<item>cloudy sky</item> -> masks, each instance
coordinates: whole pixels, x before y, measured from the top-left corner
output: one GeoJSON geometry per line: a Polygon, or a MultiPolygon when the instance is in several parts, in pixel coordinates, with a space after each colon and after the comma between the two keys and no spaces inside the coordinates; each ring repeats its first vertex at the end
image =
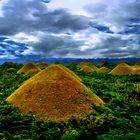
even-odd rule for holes
{"type": "Polygon", "coordinates": [[[125,0],[127,1],[118,0],[53,0],[0,0],[0,59],[5,58],[17,58],[29,56],[57,57],[64,57],[85,58],[110,57],[114,58],[121,57],[140,57],[140,0],[125,0]]]}

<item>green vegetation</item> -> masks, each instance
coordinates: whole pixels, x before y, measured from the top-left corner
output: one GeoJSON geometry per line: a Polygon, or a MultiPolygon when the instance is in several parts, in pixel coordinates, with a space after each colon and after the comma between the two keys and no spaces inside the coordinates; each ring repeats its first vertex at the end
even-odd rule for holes
{"type": "MultiPolygon", "coordinates": [[[[30,77],[21,74],[17,74],[17,71],[23,66],[21,64],[6,63],[0,66],[0,139],[3,140],[59,140],[122,140],[140,140],[140,79],[140,75],[130,75],[132,74],[124,75],[115,75],[104,73],[95,72],[86,73],[78,69],[75,64],[72,63],[66,66],[72,70],[82,79],[83,83],[106,102],[106,105],[102,107],[97,107],[93,105],[92,110],[88,113],[86,117],[82,118],[76,117],[71,116],[66,122],[61,121],[49,120],[45,122],[41,120],[37,120],[34,115],[30,114],[22,114],[16,107],[9,103],[4,100],[19,87],[20,87],[25,80],[30,77]]],[[[111,68],[112,66],[108,64],[107,68],[111,68]]]]}

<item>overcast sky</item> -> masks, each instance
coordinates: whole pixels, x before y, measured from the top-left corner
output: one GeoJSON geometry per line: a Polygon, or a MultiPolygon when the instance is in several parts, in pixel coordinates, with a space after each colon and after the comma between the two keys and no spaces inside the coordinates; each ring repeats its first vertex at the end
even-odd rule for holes
{"type": "Polygon", "coordinates": [[[20,0],[1,0],[0,3],[0,58],[19,58],[25,56],[29,56],[34,55],[49,57],[68,57],[81,58],[114,57],[112,58],[121,57],[140,57],[140,0],[83,0],[20,0]]]}

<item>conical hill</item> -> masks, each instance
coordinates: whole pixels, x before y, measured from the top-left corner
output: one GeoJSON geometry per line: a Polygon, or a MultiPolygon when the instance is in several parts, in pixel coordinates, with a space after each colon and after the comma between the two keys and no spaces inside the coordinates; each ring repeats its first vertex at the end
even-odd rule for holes
{"type": "Polygon", "coordinates": [[[81,79],[75,74],[73,73],[75,72],[73,72],[66,67],[60,64],[58,64],[59,68],[61,68],[65,70],[67,72],[72,76],[76,78],[77,80],[81,81],[81,79]]]}
{"type": "Polygon", "coordinates": [[[133,69],[133,74],[136,75],[140,75],[140,67],[136,68],[133,69]]]}
{"type": "Polygon", "coordinates": [[[38,73],[40,70],[36,69],[32,69],[28,70],[26,73],[25,71],[25,75],[29,75],[32,76],[38,73]]]}
{"type": "Polygon", "coordinates": [[[12,103],[20,109],[21,111],[26,113],[31,112],[36,116],[41,119],[45,120],[52,119],[60,120],[64,120],[71,116],[71,115],[82,116],[89,112],[91,108],[90,108],[92,103],[93,104],[97,106],[103,105],[105,103],[95,94],[94,94],[84,85],[74,76],[65,70],[64,66],[54,64],[49,66],[48,67],[37,74],[23,83],[23,85],[7,98],[7,102],[8,101],[12,103]]]}
{"type": "Polygon", "coordinates": [[[102,67],[98,69],[98,72],[104,72],[102,73],[106,72],[109,72],[109,69],[106,67],[102,67]]]}
{"type": "Polygon", "coordinates": [[[77,67],[82,69],[84,66],[88,66],[92,68],[93,70],[97,70],[98,69],[93,63],[89,62],[80,62],[77,66],[77,67]]]}
{"type": "Polygon", "coordinates": [[[110,73],[111,74],[132,74],[133,70],[133,68],[127,64],[125,63],[121,63],[117,65],[110,73]]]}
{"type": "Polygon", "coordinates": [[[81,68],[81,67],[86,65],[87,66],[91,66],[93,64],[90,62],[83,62],[85,61],[81,62],[76,66],[80,68],[81,68]]]}
{"type": "Polygon", "coordinates": [[[85,72],[93,72],[95,70],[91,67],[86,65],[84,66],[82,66],[81,70],[85,72]]]}
{"type": "Polygon", "coordinates": [[[135,68],[140,68],[140,66],[138,65],[135,65],[131,67],[135,68]]]}
{"type": "Polygon", "coordinates": [[[121,62],[120,64],[119,62],[117,66],[123,66],[124,68],[124,66],[128,67],[132,67],[130,65],[124,62],[121,62]]]}
{"type": "Polygon", "coordinates": [[[40,62],[36,63],[36,66],[40,68],[42,70],[46,68],[49,64],[45,62],[40,62]]]}
{"type": "Polygon", "coordinates": [[[21,74],[22,73],[27,75],[28,73],[31,73],[31,72],[36,72],[36,73],[39,72],[41,69],[32,63],[30,62],[24,65],[17,73],[21,74]],[[31,71],[30,71],[31,70],[31,71]],[[30,71],[30,72],[29,71],[30,71]]]}

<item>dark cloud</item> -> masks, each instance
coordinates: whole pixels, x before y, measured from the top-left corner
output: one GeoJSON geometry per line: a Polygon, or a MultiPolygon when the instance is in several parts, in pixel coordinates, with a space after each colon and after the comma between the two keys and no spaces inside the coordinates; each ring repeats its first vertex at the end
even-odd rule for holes
{"type": "Polygon", "coordinates": [[[58,57],[66,56],[73,51],[77,50],[79,46],[80,46],[85,42],[79,41],[77,41],[70,36],[66,35],[61,36],[51,35],[47,34],[49,35],[44,36],[46,37],[41,37],[41,38],[40,42],[33,44],[34,48],[34,51],[44,54],[46,54],[48,56],[60,56],[58,57]]]}
{"type": "Polygon", "coordinates": [[[50,0],[42,0],[42,2],[48,3],[52,1],[50,0]]]}
{"type": "Polygon", "coordinates": [[[100,52],[103,57],[129,57],[127,56],[135,57],[139,57],[140,51],[139,53],[138,46],[139,44],[137,42],[135,38],[136,37],[131,36],[131,39],[127,38],[129,39],[124,39],[120,37],[122,36],[117,36],[119,37],[114,37],[106,38],[108,39],[104,40],[103,45],[99,46],[100,47],[102,51],[100,52]],[[133,41],[131,40],[132,38],[133,40],[133,41]]]}
{"type": "MultiPolygon", "coordinates": [[[[102,23],[102,25],[107,25],[113,29],[114,29],[114,32],[119,33],[117,32],[124,31],[126,25],[129,24],[130,19],[135,19],[131,21],[134,22],[134,20],[140,17],[140,1],[137,1],[137,2],[133,0],[124,1],[122,2],[121,0],[115,1],[107,0],[105,1],[93,4],[88,4],[90,5],[85,6],[85,10],[92,14],[94,21],[95,19],[98,24],[102,23]]],[[[138,22],[140,23],[139,20],[138,22]]]]}
{"type": "Polygon", "coordinates": [[[2,36],[1,36],[0,37],[0,42],[1,42],[5,40],[9,38],[2,36]]]}
{"type": "Polygon", "coordinates": [[[24,32],[28,33],[37,31],[48,32],[60,32],[67,31],[65,32],[71,31],[75,31],[73,32],[80,30],[87,28],[88,28],[88,24],[89,20],[87,17],[75,15],[70,14],[68,10],[62,9],[51,11],[48,10],[47,6],[39,1],[33,0],[31,1],[23,0],[19,2],[18,0],[11,0],[2,8],[4,13],[4,17],[0,17],[0,33],[3,35],[12,35],[20,32],[24,32]]]}
{"type": "Polygon", "coordinates": [[[28,45],[16,42],[13,40],[9,40],[8,37],[0,37],[0,55],[4,56],[7,54],[19,57],[24,55],[28,56],[32,54],[36,54],[49,57],[57,56],[58,57],[119,57],[127,57],[131,56],[139,57],[140,51],[139,52],[140,42],[139,40],[140,36],[140,2],[135,2],[131,0],[126,1],[122,2],[121,0],[116,1],[106,0],[109,2],[102,1],[98,3],[85,6],[86,11],[88,11],[91,17],[82,16],[73,14],[67,9],[60,9],[52,10],[47,7],[48,3],[52,1],[49,0],[10,0],[2,6],[3,16],[0,16],[0,35],[16,38],[20,41],[24,38],[25,42],[29,44],[28,45]],[[26,35],[35,37],[38,39],[34,41],[28,41],[26,35]],[[24,33],[25,37],[18,37],[19,33],[24,33]]]}
{"type": "Polygon", "coordinates": [[[124,31],[120,32],[122,34],[138,34],[139,36],[140,32],[140,18],[130,18],[127,23],[125,27],[124,31]]]}
{"type": "Polygon", "coordinates": [[[109,29],[109,27],[102,25],[92,22],[89,22],[89,25],[94,28],[102,32],[111,33],[115,33],[113,32],[109,29]]]}
{"type": "Polygon", "coordinates": [[[10,38],[2,37],[0,35],[0,57],[1,55],[0,59],[2,57],[16,57],[23,56],[21,54],[26,50],[28,49],[28,45],[26,44],[17,42],[9,39],[10,38]]]}

